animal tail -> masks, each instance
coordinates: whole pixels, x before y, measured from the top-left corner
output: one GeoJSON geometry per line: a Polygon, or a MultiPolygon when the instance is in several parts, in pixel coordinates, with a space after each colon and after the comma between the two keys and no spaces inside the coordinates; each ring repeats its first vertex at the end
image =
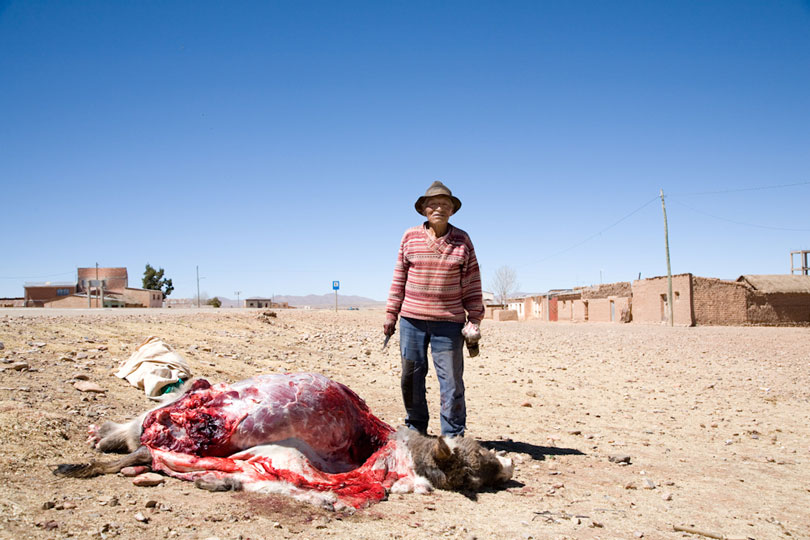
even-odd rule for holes
{"type": "Polygon", "coordinates": [[[152,458],[149,448],[145,446],[142,446],[133,452],[121,458],[111,461],[91,461],[90,463],[76,464],[62,464],[52,471],[54,475],[76,478],[89,478],[101,475],[118,473],[122,469],[129,466],[151,464],[152,458]]]}

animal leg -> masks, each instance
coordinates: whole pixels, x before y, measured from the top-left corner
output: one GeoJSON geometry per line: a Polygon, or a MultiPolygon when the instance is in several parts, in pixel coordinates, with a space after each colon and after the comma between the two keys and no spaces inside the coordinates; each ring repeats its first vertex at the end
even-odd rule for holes
{"type": "Polygon", "coordinates": [[[243,488],[241,482],[237,479],[231,476],[225,476],[220,478],[207,478],[203,477],[195,479],[195,487],[205,490],[214,492],[219,491],[239,491],[243,488]]]}
{"type": "Polygon", "coordinates": [[[125,467],[137,465],[146,465],[151,464],[152,458],[150,450],[146,446],[142,446],[135,451],[119,459],[107,462],[93,461],[89,463],[79,464],[60,464],[52,473],[56,475],[77,478],[88,478],[100,475],[117,473],[125,467]]]}

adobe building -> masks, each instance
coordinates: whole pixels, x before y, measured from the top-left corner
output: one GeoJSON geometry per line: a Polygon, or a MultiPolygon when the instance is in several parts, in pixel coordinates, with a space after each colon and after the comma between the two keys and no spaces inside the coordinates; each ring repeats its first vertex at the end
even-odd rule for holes
{"type": "Polygon", "coordinates": [[[575,303],[581,300],[581,290],[575,289],[571,291],[561,292],[557,293],[550,297],[549,302],[549,312],[550,316],[550,320],[563,321],[574,321],[575,303]]]}
{"type": "MultiPolygon", "coordinates": [[[[674,305],[674,324],[679,326],[712,325],[777,325],[810,324],[810,276],[794,275],[744,275],[734,281],[694,276],[688,273],[672,276],[674,305]]],[[[634,281],[632,285],[632,317],[634,322],[647,323],[667,323],[669,315],[667,277],[662,276],[648,279],[634,281]]]]}
{"type": "Polygon", "coordinates": [[[737,279],[737,283],[745,286],[749,293],[746,299],[747,324],[775,325],[792,324],[810,324],[810,275],[743,275],[737,279]]]}
{"type": "MultiPolygon", "coordinates": [[[[669,319],[668,288],[668,276],[656,277],[632,281],[632,321],[640,323],[666,323],[669,319]]],[[[693,276],[688,274],[672,275],[672,285],[674,301],[673,310],[674,324],[681,326],[693,326],[695,322],[693,312],[692,288],[693,276]]],[[[707,296],[711,297],[711,292],[707,291],[707,296]]]]}
{"type": "Polygon", "coordinates": [[[632,288],[630,282],[617,282],[608,284],[602,284],[581,289],[580,299],[574,301],[573,307],[574,311],[573,315],[575,321],[588,322],[631,322],[632,288]]]}

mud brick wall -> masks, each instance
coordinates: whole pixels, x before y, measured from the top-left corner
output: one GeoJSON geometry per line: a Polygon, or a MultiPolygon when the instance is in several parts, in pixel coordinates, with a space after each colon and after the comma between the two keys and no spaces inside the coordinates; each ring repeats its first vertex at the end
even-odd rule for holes
{"type": "Polygon", "coordinates": [[[694,320],[696,325],[739,325],[747,323],[749,316],[747,312],[749,290],[744,284],[712,278],[694,277],[692,282],[694,320]]]}
{"type": "MultiPolygon", "coordinates": [[[[667,321],[668,309],[664,304],[663,300],[668,293],[668,283],[667,276],[653,278],[634,281],[632,285],[632,321],[640,323],[663,323],[667,321]]],[[[691,292],[692,274],[680,274],[672,277],[674,301],[674,324],[681,326],[690,326],[694,324],[692,309],[692,297],[691,292]]]]}
{"type": "Polygon", "coordinates": [[[630,309],[631,301],[629,297],[607,297],[609,298],[594,299],[588,300],[588,318],[589,322],[622,322],[622,312],[630,309]],[[613,304],[613,317],[611,320],[611,301],[613,304]]]}
{"type": "Polygon", "coordinates": [[[777,294],[750,294],[748,298],[747,313],[748,322],[754,324],[810,324],[810,294],[802,293],[779,293],[777,294]]]}
{"type": "Polygon", "coordinates": [[[614,297],[631,297],[632,293],[632,287],[630,282],[615,282],[617,283],[603,284],[583,289],[581,293],[582,299],[592,299],[614,297]]]}
{"type": "Polygon", "coordinates": [[[586,312],[588,307],[585,300],[574,300],[572,308],[573,310],[573,320],[577,322],[583,322],[590,319],[586,319],[586,312]]]}
{"type": "Polygon", "coordinates": [[[493,311],[493,319],[496,321],[518,321],[518,315],[517,311],[513,310],[497,309],[493,311]]]}
{"type": "Polygon", "coordinates": [[[558,321],[573,321],[573,309],[574,299],[568,299],[564,300],[560,299],[557,304],[558,308],[558,321]]]}

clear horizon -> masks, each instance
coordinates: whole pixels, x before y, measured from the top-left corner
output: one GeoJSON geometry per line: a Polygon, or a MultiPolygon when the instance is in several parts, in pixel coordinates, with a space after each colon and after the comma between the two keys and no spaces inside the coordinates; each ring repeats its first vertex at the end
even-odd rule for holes
{"type": "Polygon", "coordinates": [[[407,2],[212,3],[0,2],[0,180],[2,184],[0,297],[22,297],[24,281],[72,281],[78,266],[126,266],[133,286],[139,287],[145,264],[164,269],[176,288],[171,298],[194,297],[198,265],[201,293],[228,298],[332,293],[331,280],[341,280],[340,294],[385,300],[402,232],[422,221],[412,205],[434,180],[443,180],[464,203],[450,222],[471,234],[487,290],[498,266],[514,267],[521,291],[534,292],[667,275],[660,190],[665,192],[673,272],[733,280],[744,274],[790,273],[790,251],[810,248],[807,208],[810,193],[810,3],[796,0],[777,3],[737,2],[407,2]]]}

